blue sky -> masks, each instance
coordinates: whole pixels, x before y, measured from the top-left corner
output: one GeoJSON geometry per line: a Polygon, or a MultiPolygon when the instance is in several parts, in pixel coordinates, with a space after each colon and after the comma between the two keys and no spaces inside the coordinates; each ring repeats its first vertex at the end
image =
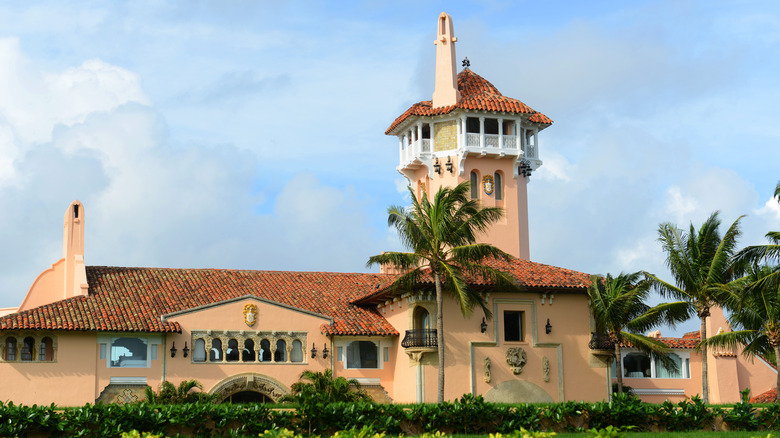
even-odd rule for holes
{"type": "MultiPolygon", "coordinates": [[[[529,197],[532,260],[592,273],[648,270],[668,277],[656,235],[658,223],[699,224],[714,210],[721,210],[724,227],[744,213],[742,244],[760,244],[766,231],[780,229],[780,209],[769,197],[780,176],[780,125],[776,108],[780,95],[780,7],[774,2],[651,1],[623,2],[253,2],[181,1],[183,2],[9,2],[0,4],[0,194],[4,212],[0,217],[0,307],[18,305],[37,274],[60,257],[62,216],[72,199],[82,200],[86,211],[86,263],[98,265],[361,271],[368,256],[401,247],[385,225],[387,205],[405,203],[404,179],[397,173],[397,140],[382,134],[392,121],[415,101],[429,99],[433,89],[435,24],[441,10],[453,16],[459,58],[469,56],[472,69],[503,91],[551,117],[556,122],[540,135],[542,167],[532,176],[529,197]]],[[[698,328],[694,322],[678,331],[698,328]]]]}

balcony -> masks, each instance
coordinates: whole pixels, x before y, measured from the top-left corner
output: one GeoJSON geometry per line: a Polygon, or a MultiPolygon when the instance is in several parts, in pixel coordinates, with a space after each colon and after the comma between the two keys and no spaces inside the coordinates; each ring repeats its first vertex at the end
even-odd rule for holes
{"type": "Polygon", "coordinates": [[[608,336],[594,332],[592,332],[591,340],[588,345],[589,349],[594,350],[605,350],[614,351],[614,343],[610,340],[608,336]]]}
{"type": "Polygon", "coordinates": [[[404,338],[401,343],[401,346],[405,348],[424,349],[437,349],[437,330],[433,329],[418,329],[416,330],[407,330],[404,338]]]}

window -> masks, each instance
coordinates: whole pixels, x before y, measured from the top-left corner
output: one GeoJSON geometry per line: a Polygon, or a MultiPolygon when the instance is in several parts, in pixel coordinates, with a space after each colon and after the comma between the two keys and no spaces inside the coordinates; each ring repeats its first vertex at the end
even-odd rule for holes
{"type": "Polygon", "coordinates": [[[211,349],[209,355],[209,361],[215,362],[220,362],[222,359],[222,344],[220,339],[213,339],[211,349]]]}
{"type": "Polygon", "coordinates": [[[504,311],[504,340],[509,342],[523,341],[523,316],[524,312],[520,311],[504,311]]]}
{"type": "Polygon", "coordinates": [[[194,341],[193,356],[193,362],[206,362],[206,357],[205,340],[203,339],[197,339],[194,341]]]}
{"type": "Polygon", "coordinates": [[[23,341],[21,353],[21,361],[32,361],[34,353],[34,339],[31,337],[24,337],[23,341]]]}
{"type": "Polygon", "coordinates": [[[39,351],[39,356],[38,361],[53,361],[53,343],[51,337],[44,337],[41,341],[39,351]]]}
{"type": "Polygon", "coordinates": [[[147,353],[148,351],[146,339],[131,337],[121,337],[112,339],[111,350],[110,367],[124,367],[135,368],[147,366],[147,353]]]}
{"type": "Polygon", "coordinates": [[[495,200],[503,200],[503,188],[502,175],[498,172],[494,172],[494,192],[495,200]]]}
{"type": "Polygon", "coordinates": [[[378,368],[378,347],[374,342],[368,341],[353,341],[347,345],[346,354],[347,352],[346,364],[346,368],[378,368]]]}
{"type": "MultiPolygon", "coordinates": [[[[664,367],[662,362],[656,357],[651,357],[644,353],[636,352],[630,352],[623,355],[623,373],[624,377],[633,378],[645,378],[686,379],[690,378],[690,360],[687,353],[670,353],[669,357],[677,365],[677,370],[668,370],[664,367]]],[[[616,368],[614,360],[612,362],[612,378],[616,377],[616,368]]]]}
{"type": "Polygon", "coordinates": [[[16,345],[17,343],[15,337],[10,337],[6,339],[6,345],[4,357],[5,361],[16,361],[16,345]]]}
{"type": "Polygon", "coordinates": [[[244,347],[242,353],[242,362],[254,362],[255,360],[254,341],[250,339],[246,339],[244,343],[244,347]]]}
{"type": "Polygon", "coordinates": [[[485,133],[487,134],[491,134],[495,135],[499,134],[498,121],[497,119],[490,118],[486,118],[484,121],[484,125],[485,133]]]}
{"type": "Polygon", "coordinates": [[[274,353],[274,362],[286,362],[287,360],[286,341],[279,339],[276,344],[276,350],[274,353]]]}
{"type": "Polygon", "coordinates": [[[649,355],[642,353],[628,353],[623,359],[624,377],[651,377],[651,361],[649,355]]]}
{"type": "Polygon", "coordinates": [[[259,361],[264,362],[271,362],[271,354],[270,343],[267,339],[263,339],[260,344],[259,361]]]}
{"type": "Polygon", "coordinates": [[[303,362],[303,349],[301,341],[295,339],[292,344],[292,350],[290,354],[290,362],[303,362]]]}
{"type": "Polygon", "coordinates": [[[480,123],[479,118],[472,117],[468,117],[466,120],[466,132],[469,133],[480,133],[480,123]]]}
{"type": "Polygon", "coordinates": [[[231,362],[235,362],[239,360],[238,340],[234,339],[230,339],[228,342],[227,350],[225,355],[226,361],[231,362]]]}
{"type": "Polygon", "coordinates": [[[476,171],[471,171],[470,176],[470,180],[471,198],[474,199],[478,199],[479,197],[479,178],[476,171]]]}
{"type": "Polygon", "coordinates": [[[430,329],[430,317],[429,313],[426,308],[418,306],[414,311],[414,329],[419,330],[426,330],[430,329]]]}

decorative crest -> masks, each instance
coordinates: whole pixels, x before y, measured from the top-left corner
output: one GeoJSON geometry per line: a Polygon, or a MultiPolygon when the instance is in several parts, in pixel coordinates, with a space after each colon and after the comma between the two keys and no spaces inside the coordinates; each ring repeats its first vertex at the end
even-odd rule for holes
{"type": "Polygon", "coordinates": [[[257,320],[258,310],[256,304],[246,304],[243,309],[244,321],[247,325],[247,326],[251,327],[255,324],[257,320]]]}
{"type": "Polygon", "coordinates": [[[492,175],[487,175],[483,176],[482,181],[483,187],[485,194],[490,195],[492,195],[494,191],[494,180],[492,175]]]}

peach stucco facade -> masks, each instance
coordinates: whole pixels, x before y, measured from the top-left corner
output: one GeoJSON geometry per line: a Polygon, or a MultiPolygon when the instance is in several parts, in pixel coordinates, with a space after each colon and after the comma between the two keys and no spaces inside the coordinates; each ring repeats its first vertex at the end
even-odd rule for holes
{"type": "MultiPolygon", "coordinates": [[[[467,68],[457,73],[454,30],[451,17],[443,12],[437,22],[436,88],[431,101],[418,102],[395,120],[386,133],[398,137],[400,162],[398,168],[417,197],[466,181],[474,182],[471,196],[485,206],[503,207],[505,216],[480,238],[517,257],[510,262],[488,261],[511,275],[519,288],[510,292],[487,282],[470,285],[482,294],[493,317],[487,319],[480,309],[465,317],[454,300],[445,298],[442,309],[437,308],[432,282],[422,281],[414,288],[396,289],[390,286],[399,275],[388,268],[378,274],[111,267],[85,265],[86,210],[78,200],[70,204],[64,217],[63,258],[41,271],[18,308],[0,309],[0,373],[3,377],[0,400],[26,404],[80,405],[97,401],[125,403],[141,399],[146,388],[193,379],[224,401],[275,401],[288,392],[304,370],[333,370],[334,375],[358,379],[376,400],[405,403],[430,402],[437,400],[438,354],[434,321],[440,311],[444,319],[445,400],[472,393],[497,402],[559,402],[571,400],[597,401],[608,398],[612,382],[610,353],[589,345],[594,327],[587,298],[588,274],[530,261],[527,193],[531,174],[540,166],[538,134],[553,121],[518,100],[503,96],[493,85],[467,68]]],[[[632,374],[624,380],[648,401],[689,397],[700,392],[701,354],[687,346],[677,352],[687,371],[678,378],[669,378],[655,368],[651,360],[630,356],[632,374]]],[[[717,351],[710,358],[711,402],[735,401],[746,386],[755,393],[771,388],[777,372],[759,360],[750,363],[734,352],[717,351]]],[[[722,314],[714,311],[710,331],[729,330],[722,314]]]]}

